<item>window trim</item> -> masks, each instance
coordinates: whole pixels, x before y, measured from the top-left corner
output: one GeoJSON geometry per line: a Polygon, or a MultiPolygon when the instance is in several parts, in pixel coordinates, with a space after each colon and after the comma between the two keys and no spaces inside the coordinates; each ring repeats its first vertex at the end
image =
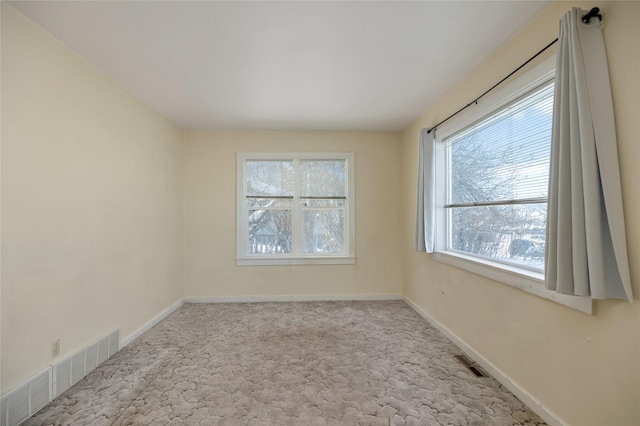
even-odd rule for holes
{"type": "MultiPolygon", "coordinates": [[[[295,265],[318,264],[355,264],[355,203],[354,154],[349,152],[333,152],[329,153],[317,152],[304,153],[286,152],[237,152],[237,185],[236,196],[237,200],[236,215],[237,220],[236,231],[236,262],[237,266],[254,265],[295,265]],[[263,255],[251,255],[246,253],[247,245],[248,223],[245,219],[246,207],[246,163],[249,160],[346,160],[346,202],[345,208],[346,212],[344,226],[344,238],[345,254],[338,255],[334,254],[305,255],[295,254],[263,255]]],[[[293,233],[299,233],[300,229],[292,228],[293,233]]]]}
{"type": "Polygon", "coordinates": [[[474,108],[466,110],[457,117],[439,127],[436,133],[436,171],[436,206],[435,219],[436,223],[434,252],[432,258],[437,261],[483,276],[588,314],[592,314],[592,298],[584,297],[559,294],[544,287],[544,274],[516,266],[483,259],[448,250],[446,246],[447,227],[446,197],[444,161],[444,145],[441,141],[493,113],[536,88],[553,79],[555,75],[556,56],[555,54],[492,94],[474,108]]]}

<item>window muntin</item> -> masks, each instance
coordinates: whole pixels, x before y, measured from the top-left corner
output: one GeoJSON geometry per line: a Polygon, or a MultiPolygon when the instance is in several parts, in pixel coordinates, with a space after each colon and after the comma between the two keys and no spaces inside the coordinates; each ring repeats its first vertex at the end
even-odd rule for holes
{"type": "Polygon", "coordinates": [[[444,161],[446,241],[445,250],[496,262],[508,264],[540,272],[544,270],[544,251],[546,231],[546,214],[553,101],[553,81],[535,88],[514,101],[491,113],[475,123],[444,138],[444,161]]]}
{"type": "Polygon", "coordinates": [[[238,194],[243,203],[239,205],[242,217],[238,224],[238,259],[295,259],[353,257],[353,184],[352,180],[353,166],[353,154],[238,154],[238,179],[242,184],[242,192],[238,194]]]}

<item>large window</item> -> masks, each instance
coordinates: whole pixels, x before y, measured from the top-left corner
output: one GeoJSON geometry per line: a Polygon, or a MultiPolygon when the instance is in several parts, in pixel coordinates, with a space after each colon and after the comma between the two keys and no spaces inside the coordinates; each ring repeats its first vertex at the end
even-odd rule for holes
{"type": "Polygon", "coordinates": [[[550,151],[554,94],[554,59],[550,58],[540,65],[497,91],[481,103],[436,130],[436,164],[435,259],[543,295],[544,266],[550,151]]]}
{"type": "Polygon", "coordinates": [[[239,153],[238,158],[238,264],[354,263],[353,166],[353,154],[334,154],[255,154],[239,153]]]}
{"type": "Polygon", "coordinates": [[[435,236],[434,259],[501,282],[587,313],[591,313],[591,299],[560,294],[544,288],[544,269],[550,153],[554,96],[555,59],[554,55],[482,100],[479,104],[439,127],[436,132],[435,154],[435,236]]]}
{"type": "Polygon", "coordinates": [[[477,122],[443,139],[444,157],[447,238],[446,249],[468,255],[542,272],[544,268],[544,256],[550,147],[554,89],[553,82],[546,82],[477,122]]]}

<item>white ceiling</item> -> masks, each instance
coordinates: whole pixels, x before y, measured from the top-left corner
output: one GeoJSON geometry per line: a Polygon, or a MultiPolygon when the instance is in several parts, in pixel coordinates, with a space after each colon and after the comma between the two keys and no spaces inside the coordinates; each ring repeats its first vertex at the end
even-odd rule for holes
{"type": "Polygon", "coordinates": [[[128,90],[175,123],[189,129],[298,129],[321,130],[402,130],[541,11],[549,1],[452,1],[404,2],[398,1],[352,2],[306,1],[302,2],[122,1],[17,1],[13,6],[112,77],[128,90]]]}

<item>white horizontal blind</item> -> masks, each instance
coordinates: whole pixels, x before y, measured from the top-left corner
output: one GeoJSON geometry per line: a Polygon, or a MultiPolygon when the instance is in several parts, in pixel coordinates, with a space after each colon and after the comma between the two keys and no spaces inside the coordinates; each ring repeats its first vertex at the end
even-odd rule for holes
{"type": "Polygon", "coordinates": [[[552,81],[538,87],[472,125],[444,139],[445,179],[445,206],[447,213],[447,249],[499,262],[513,264],[538,271],[543,270],[546,217],[554,85],[552,81]]]}
{"type": "Polygon", "coordinates": [[[529,202],[533,200],[546,202],[548,187],[550,143],[553,102],[553,83],[548,83],[512,103],[496,113],[445,140],[446,148],[445,154],[448,186],[447,204],[456,206],[500,203],[529,202]]]}

